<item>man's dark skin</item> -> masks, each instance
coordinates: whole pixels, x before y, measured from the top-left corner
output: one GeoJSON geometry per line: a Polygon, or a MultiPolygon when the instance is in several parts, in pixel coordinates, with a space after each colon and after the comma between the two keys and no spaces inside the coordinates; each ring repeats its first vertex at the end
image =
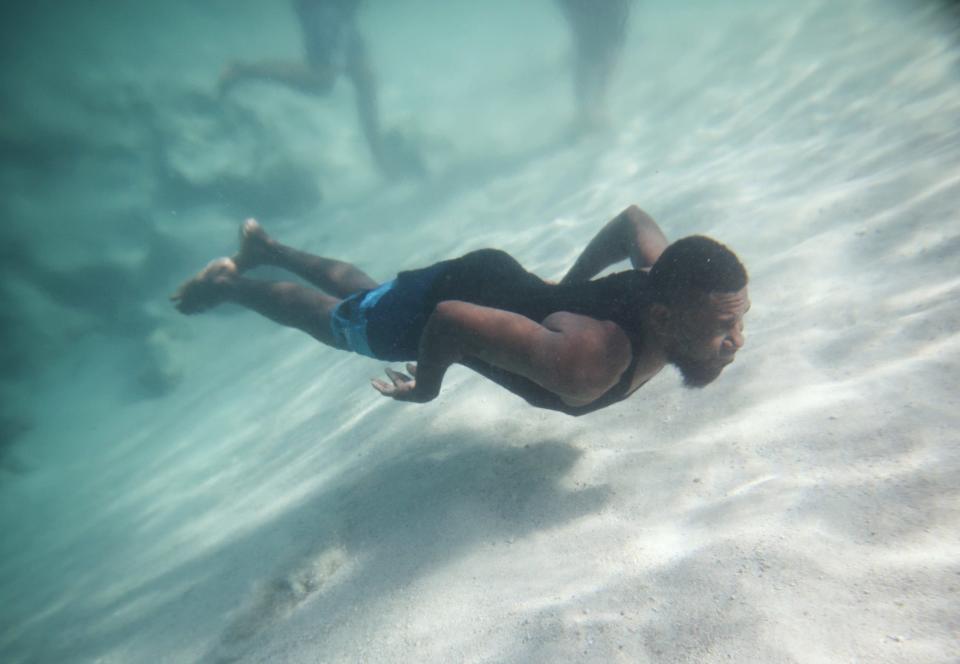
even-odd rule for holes
{"type": "MultiPolygon", "coordinates": [[[[570,407],[590,404],[619,382],[634,356],[628,333],[615,323],[560,310],[539,322],[515,313],[455,300],[440,301],[429,317],[420,338],[417,364],[407,364],[409,375],[386,369],[390,382],[375,379],[372,386],[383,395],[401,401],[425,403],[437,397],[447,368],[469,357],[527,378],[554,394],[570,407]]],[[[361,289],[375,288],[378,283],[351,264],[304,253],[271,240],[255,221],[249,220],[243,225],[241,251],[232,258],[218,259],[181,287],[172,298],[183,313],[197,313],[227,300],[254,310],[279,323],[301,329],[327,345],[342,349],[332,335],[329,316],[343,298],[361,289]],[[242,276],[243,271],[264,263],[288,269],[327,292],[320,292],[297,284],[256,280],[242,276]]],[[[633,392],[672,362],[703,385],[715,379],[743,345],[743,318],[750,305],[746,286],[737,292],[696,292],[672,307],[653,302],[642,313],[644,335],[627,393],[633,392]]],[[[614,263],[629,259],[636,270],[648,270],[669,244],[653,218],[632,205],[606,224],[584,250],[562,282],[589,280],[614,263]]]]}

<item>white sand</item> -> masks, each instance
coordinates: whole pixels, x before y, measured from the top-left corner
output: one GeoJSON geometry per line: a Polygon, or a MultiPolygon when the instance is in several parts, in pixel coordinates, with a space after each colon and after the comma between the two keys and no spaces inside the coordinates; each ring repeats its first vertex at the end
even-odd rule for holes
{"type": "MultiPolygon", "coordinates": [[[[358,261],[378,278],[473,248],[498,245],[545,276],[558,277],[603,221],[633,201],[650,211],[673,238],[701,231],[737,249],[752,274],[748,345],[718,383],[703,391],[686,391],[668,370],[627,402],[579,419],[537,410],[462,369],[452,371],[438,400],[420,407],[380,399],[366,384],[381,364],[335,352],[243,313],[170,320],[188,373],[178,389],[162,400],[131,403],[109,385],[124,369],[97,338],[88,339],[36,384],[36,411],[48,415],[16,450],[31,470],[0,482],[0,659],[5,662],[574,662],[955,663],[960,652],[960,380],[960,283],[956,258],[960,242],[960,94],[957,47],[939,16],[876,0],[728,4],[681,13],[650,2],[640,11],[612,107],[617,128],[610,135],[571,147],[538,148],[570,117],[562,26],[549,7],[531,3],[525,21],[544,16],[542,50],[497,48],[485,72],[475,51],[493,49],[498,27],[475,20],[462,40],[436,33],[466,6],[440,12],[412,56],[428,58],[415,69],[391,57],[416,30],[397,5],[371,7],[364,24],[375,33],[386,107],[437,138],[432,163],[450,167],[425,184],[376,189],[341,90],[339,126],[348,141],[321,159],[331,197],[311,224],[264,220],[281,238],[358,261]],[[486,151],[513,156],[484,178],[486,151]],[[343,163],[353,171],[330,185],[343,163]]],[[[199,215],[192,231],[211,255],[231,250],[232,221],[199,215]]],[[[290,109],[294,131],[320,103],[276,93],[264,110],[278,126],[290,109]]]]}

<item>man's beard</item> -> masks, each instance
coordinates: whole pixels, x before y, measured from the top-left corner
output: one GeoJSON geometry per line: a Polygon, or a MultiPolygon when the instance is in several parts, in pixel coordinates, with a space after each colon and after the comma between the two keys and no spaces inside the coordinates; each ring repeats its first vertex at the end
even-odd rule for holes
{"type": "Polygon", "coordinates": [[[684,386],[688,388],[702,388],[710,384],[720,375],[727,363],[716,358],[704,359],[696,359],[678,352],[674,349],[669,349],[667,353],[667,360],[679,370],[683,379],[684,386]]]}

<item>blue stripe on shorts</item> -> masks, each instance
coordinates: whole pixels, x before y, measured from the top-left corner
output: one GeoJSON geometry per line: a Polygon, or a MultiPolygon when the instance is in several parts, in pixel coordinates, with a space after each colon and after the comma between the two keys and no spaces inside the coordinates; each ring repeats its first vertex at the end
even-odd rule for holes
{"type": "Polygon", "coordinates": [[[377,359],[370,347],[367,333],[368,313],[379,301],[383,296],[395,286],[395,279],[370,290],[356,293],[348,297],[335,307],[331,315],[330,325],[333,338],[340,347],[362,355],[377,359]]]}

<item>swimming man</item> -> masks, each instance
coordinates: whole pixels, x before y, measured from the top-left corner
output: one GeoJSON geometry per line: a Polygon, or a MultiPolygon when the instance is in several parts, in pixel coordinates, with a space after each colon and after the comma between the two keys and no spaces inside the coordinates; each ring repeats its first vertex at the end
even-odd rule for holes
{"type": "Polygon", "coordinates": [[[702,387],[716,379],[743,345],[743,318],[749,307],[746,270],[726,246],[703,236],[689,236],[670,245],[654,219],[632,205],[603,226],[559,284],[552,284],[529,272],[504,251],[485,249],[401,274],[382,285],[351,264],[302,252],[273,240],[252,218],[242,225],[240,250],[234,257],[216,259],[172,296],[181,313],[195,314],[223,302],[235,302],[281,324],[300,329],[328,346],[392,362],[407,362],[408,374],[386,369],[390,382],[374,379],[373,386],[382,394],[400,401],[428,402],[438,395],[445,372],[453,363],[467,366],[537,406],[574,415],[586,414],[627,398],[669,363],[678,368],[687,386],[702,387]],[[319,288],[247,278],[244,273],[261,264],[287,269],[319,288]],[[594,279],[604,269],[628,258],[634,268],[594,279]]]}

